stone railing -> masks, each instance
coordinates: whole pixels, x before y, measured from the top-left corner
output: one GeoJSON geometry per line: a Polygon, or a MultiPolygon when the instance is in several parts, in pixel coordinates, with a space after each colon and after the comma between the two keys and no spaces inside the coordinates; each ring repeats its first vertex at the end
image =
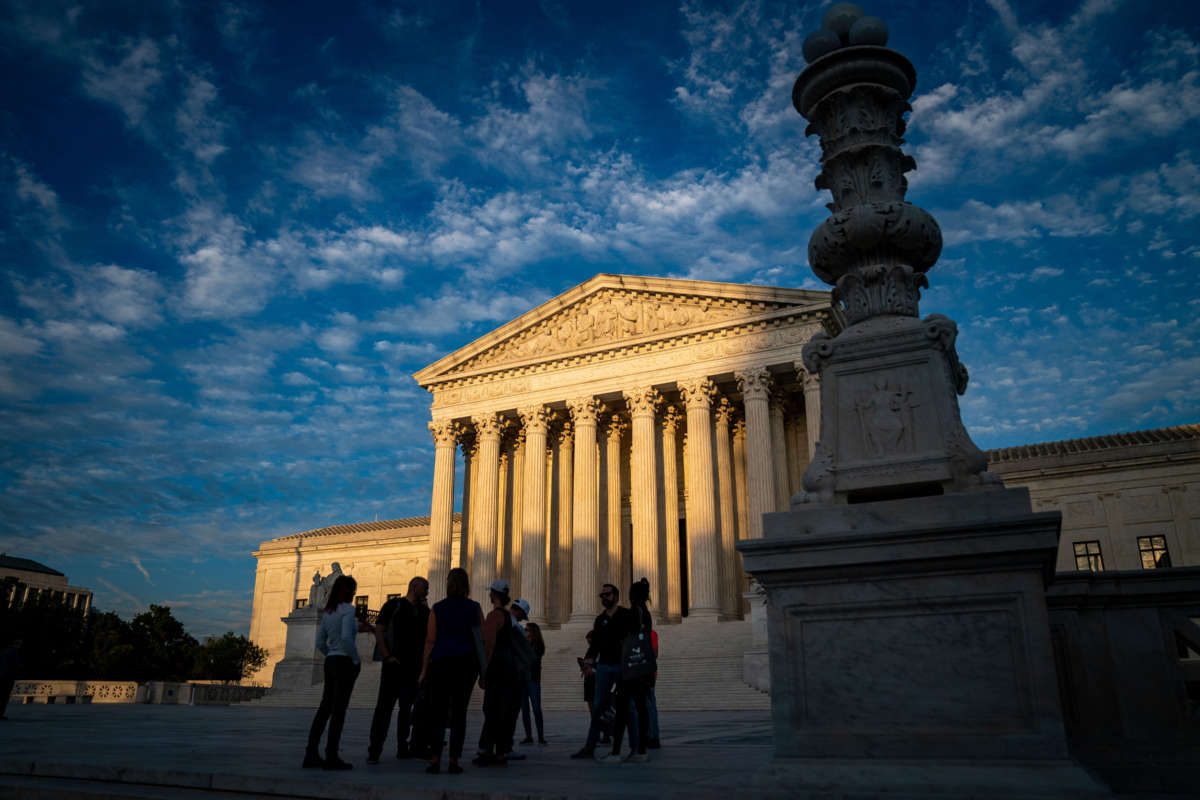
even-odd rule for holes
{"type": "Polygon", "coordinates": [[[13,703],[70,704],[109,703],[130,703],[204,705],[226,705],[243,702],[263,696],[267,691],[267,687],[214,683],[193,683],[153,681],[146,684],[112,681],[24,680],[15,682],[13,693],[13,703]]]}
{"type": "Polygon", "coordinates": [[[144,702],[145,689],[137,683],[130,681],[80,681],[58,680],[22,680],[16,682],[12,694],[16,702],[31,703],[131,703],[144,702]]]}

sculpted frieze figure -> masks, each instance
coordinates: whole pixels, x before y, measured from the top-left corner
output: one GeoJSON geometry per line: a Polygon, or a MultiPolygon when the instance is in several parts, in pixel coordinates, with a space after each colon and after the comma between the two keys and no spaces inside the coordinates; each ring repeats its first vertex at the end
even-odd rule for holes
{"type": "Polygon", "coordinates": [[[452,371],[461,372],[487,366],[569,352],[587,347],[645,335],[682,329],[707,322],[723,321],[751,311],[752,303],[739,301],[715,304],[709,298],[632,292],[608,289],[587,298],[476,356],[452,371]]]}

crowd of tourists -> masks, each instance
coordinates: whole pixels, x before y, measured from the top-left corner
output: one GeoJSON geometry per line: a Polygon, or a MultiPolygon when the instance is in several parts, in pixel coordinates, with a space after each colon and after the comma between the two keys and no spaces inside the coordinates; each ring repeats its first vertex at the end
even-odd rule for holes
{"type": "MultiPolygon", "coordinates": [[[[388,600],[373,625],[357,617],[353,601],[358,587],[353,577],[341,574],[335,581],[320,615],[316,647],[325,656],[323,694],[309,733],[303,766],[339,771],[353,767],[338,754],[349,699],[361,668],[356,638],[361,631],[375,636],[374,660],[381,662],[378,699],[370,724],[367,764],[379,763],[395,712],[397,757],[427,760],[426,773],[439,774],[448,734],[447,773],[460,774],[466,735],[467,710],[476,683],[483,692],[483,725],[473,765],[499,768],[526,757],[513,749],[517,720],[522,718],[526,744],[546,744],[541,703],[542,660],[547,649],[539,625],[529,621],[531,607],[525,599],[511,599],[509,582],[499,578],[488,587],[488,612],[470,597],[469,575],[463,568],[452,569],[447,576],[445,598],[428,608],[428,582],[419,576],[411,579],[406,595],[388,600]],[[319,742],[326,736],[323,758],[319,742]]],[[[588,649],[579,662],[590,719],[584,747],[571,756],[619,764],[623,738],[628,735],[629,751],[623,761],[645,762],[647,749],[658,748],[658,723],[653,691],[658,645],[647,604],[651,587],[645,577],[630,587],[628,608],[620,606],[618,587],[606,583],[599,596],[603,607],[587,637],[588,649]]]]}

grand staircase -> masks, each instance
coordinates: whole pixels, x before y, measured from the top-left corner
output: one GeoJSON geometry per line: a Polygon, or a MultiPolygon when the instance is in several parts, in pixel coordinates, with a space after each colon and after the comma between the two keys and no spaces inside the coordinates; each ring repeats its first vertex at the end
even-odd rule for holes
{"type": "MultiPolygon", "coordinates": [[[[743,653],[751,647],[751,628],[747,621],[713,622],[685,622],[681,624],[662,625],[658,628],[660,648],[656,696],[659,709],[672,711],[765,710],[770,708],[770,697],[742,682],[743,653]]],[[[586,648],[585,636],[591,625],[567,624],[556,630],[542,629],[547,646],[542,675],[543,706],[545,710],[584,710],[583,685],[576,659],[584,655],[586,648]]],[[[362,635],[359,650],[364,653],[363,668],[352,695],[350,705],[354,708],[374,707],[379,685],[379,664],[370,661],[370,636],[362,635]]],[[[321,699],[322,683],[299,689],[272,690],[263,697],[245,705],[300,707],[316,707],[321,699]]],[[[482,703],[482,692],[477,689],[472,696],[472,707],[479,708],[482,703]]]]}

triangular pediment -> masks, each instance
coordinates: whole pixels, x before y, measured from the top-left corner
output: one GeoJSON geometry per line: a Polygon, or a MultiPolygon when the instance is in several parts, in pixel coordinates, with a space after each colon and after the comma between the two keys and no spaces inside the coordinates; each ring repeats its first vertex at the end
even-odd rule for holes
{"type": "Polygon", "coordinates": [[[829,310],[829,296],[826,292],[742,284],[601,274],[550,300],[414,374],[422,387],[452,378],[637,344],[646,341],[669,338],[791,309],[815,313],[829,310]]]}

